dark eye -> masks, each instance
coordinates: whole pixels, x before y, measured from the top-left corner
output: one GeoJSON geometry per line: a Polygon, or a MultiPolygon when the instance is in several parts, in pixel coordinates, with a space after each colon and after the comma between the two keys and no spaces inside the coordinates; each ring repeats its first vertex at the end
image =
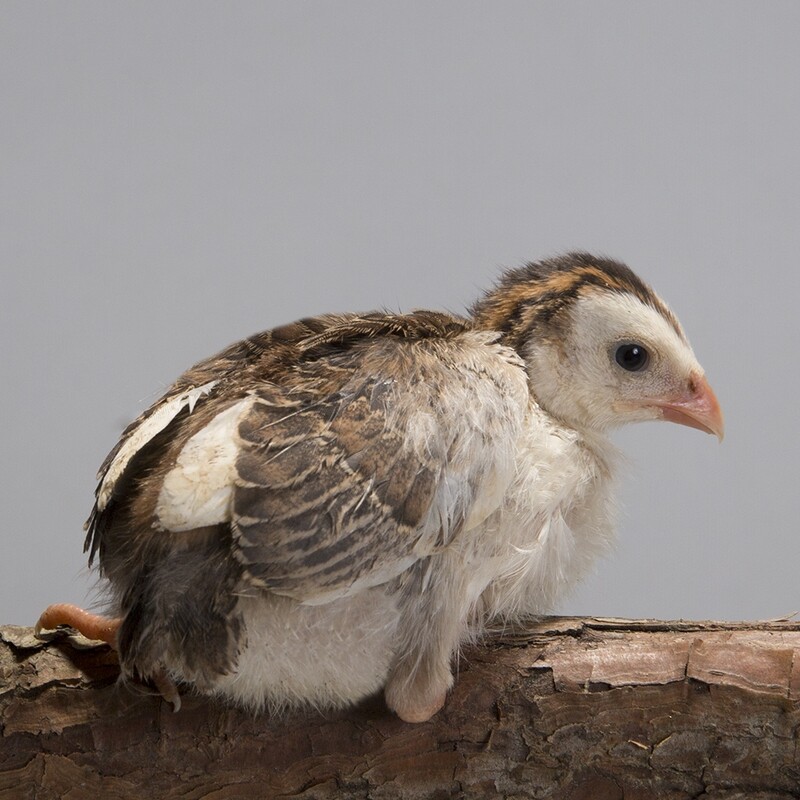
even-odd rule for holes
{"type": "Polygon", "coordinates": [[[622,368],[628,371],[635,372],[640,371],[646,367],[649,361],[649,355],[646,349],[641,345],[633,343],[628,343],[618,347],[615,354],[615,360],[622,368]]]}

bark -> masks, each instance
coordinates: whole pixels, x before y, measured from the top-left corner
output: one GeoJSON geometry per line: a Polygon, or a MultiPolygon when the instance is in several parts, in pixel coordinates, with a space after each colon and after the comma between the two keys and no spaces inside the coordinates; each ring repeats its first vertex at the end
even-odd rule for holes
{"type": "Polygon", "coordinates": [[[118,668],[113,651],[64,634],[45,645],[26,628],[0,627],[0,800],[111,798],[305,798],[533,798],[685,800],[697,797],[768,800],[800,797],[800,756],[797,745],[800,710],[800,624],[787,621],[745,624],[546,618],[466,651],[460,660],[456,686],[444,710],[428,723],[409,726],[388,713],[379,696],[343,713],[298,713],[279,719],[251,715],[196,697],[186,696],[177,715],[158,697],[117,684],[118,668]]]}

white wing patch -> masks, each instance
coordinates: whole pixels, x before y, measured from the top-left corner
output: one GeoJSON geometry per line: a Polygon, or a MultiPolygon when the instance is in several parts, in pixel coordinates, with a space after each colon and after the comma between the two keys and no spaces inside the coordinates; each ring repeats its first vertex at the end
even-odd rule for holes
{"type": "Polygon", "coordinates": [[[231,502],[235,476],[235,465],[239,449],[238,426],[242,417],[252,405],[254,398],[246,398],[229,407],[188,440],[178,456],[175,466],[166,475],[158,497],[155,512],[159,525],[168,531],[179,532],[226,522],[231,519],[231,502]]]}
{"type": "Polygon", "coordinates": [[[122,446],[107,470],[98,491],[97,504],[98,510],[102,511],[108,503],[118,479],[122,475],[132,458],[159,433],[164,430],[187,405],[191,414],[197,401],[212,390],[218,381],[212,381],[188,391],[170,400],[162,405],[141,424],[129,437],[122,446]]]}

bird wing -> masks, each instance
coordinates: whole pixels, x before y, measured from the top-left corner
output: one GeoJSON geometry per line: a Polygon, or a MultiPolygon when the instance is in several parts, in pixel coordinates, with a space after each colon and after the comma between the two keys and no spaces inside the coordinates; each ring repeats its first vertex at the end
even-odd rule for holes
{"type": "Polygon", "coordinates": [[[124,429],[117,444],[108,454],[97,474],[98,485],[96,495],[100,512],[104,509],[133,458],[141,453],[161,431],[165,430],[185,408],[193,412],[196,402],[209,394],[220,384],[228,384],[232,376],[242,376],[256,366],[266,373],[283,361],[291,358],[290,351],[299,344],[320,335],[344,318],[331,315],[305,319],[279,328],[265,331],[235,343],[218,353],[197,363],[179,377],[167,392],[124,429]]]}
{"type": "Polygon", "coordinates": [[[356,348],[313,369],[315,379],[328,370],[345,370],[333,393],[294,398],[270,388],[258,392],[240,420],[231,519],[237,555],[253,583],[310,604],[324,602],[391,580],[420,558],[442,549],[464,528],[478,524],[499,505],[512,474],[514,446],[526,406],[527,389],[523,370],[495,345],[487,345],[485,334],[469,333],[452,342],[400,342],[395,339],[356,348]]]}
{"type": "Polygon", "coordinates": [[[89,552],[90,565],[102,545],[105,532],[113,526],[120,503],[124,505],[132,490],[131,484],[151,470],[167,448],[167,443],[185,427],[191,432],[193,425],[181,425],[199,402],[201,410],[206,404],[219,404],[239,388],[244,391],[256,375],[266,381],[297,359],[302,347],[330,329],[340,327],[349,317],[345,315],[320,315],[259,333],[234,343],[218,353],[197,363],[182,374],[162,396],[124,429],[118,442],[106,457],[98,471],[94,505],[84,527],[87,532],[84,549],[89,552]]]}
{"type": "Polygon", "coordinates": [[[417,560],[447,545],[461,530],[478,524],[499,505],[513,471],[514,445],[522,425],[528,394],[525,372],[517,355],[494,341],[495,334],[470,330],[467,324],[442,315],[416,315],[325,318],[318,331],[295,336],[282,354],[271,331],[272,346],[212,370],[213,359],[195,373],[211,380],[180,381],[124,438],[101,475],[97,504],[130,483],[122,477],[143,468],[142,452],[166,447],[161,441],[184,430],[180,448],[161,460],[165,465],[154,509],[154,524],[166,533],[229,523],[235,555],[252,583],[310,604],[325,602],[392,579],[417,560]],[[193,416],[203,424],[186,427],[193,416]]]}

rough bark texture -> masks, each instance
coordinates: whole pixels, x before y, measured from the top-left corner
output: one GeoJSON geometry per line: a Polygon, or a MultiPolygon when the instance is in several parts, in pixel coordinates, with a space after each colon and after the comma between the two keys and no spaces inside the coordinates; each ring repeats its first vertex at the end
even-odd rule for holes
{"type": "Polygon", "coordinates": [[[174,715],[160,698],[117,685],[118,668],[112,651],[63,634],[45,646],[26,628],[0,627],[0,799],[99,798],[305,798],[569,798],[573,800],[726,798],[769,800],[800,798],[800,756],[797,745],[800,710],[800,624],[789,622],[741,624],[549,618],[498,636],[462,656],[456,687],[443,711],[428,723],[408,726],[387,712],[380,697],[345,712],[323,715],[309,712],[280,719],[253,716],[194,697],[185,697],[182,711],[174,715]]]}

